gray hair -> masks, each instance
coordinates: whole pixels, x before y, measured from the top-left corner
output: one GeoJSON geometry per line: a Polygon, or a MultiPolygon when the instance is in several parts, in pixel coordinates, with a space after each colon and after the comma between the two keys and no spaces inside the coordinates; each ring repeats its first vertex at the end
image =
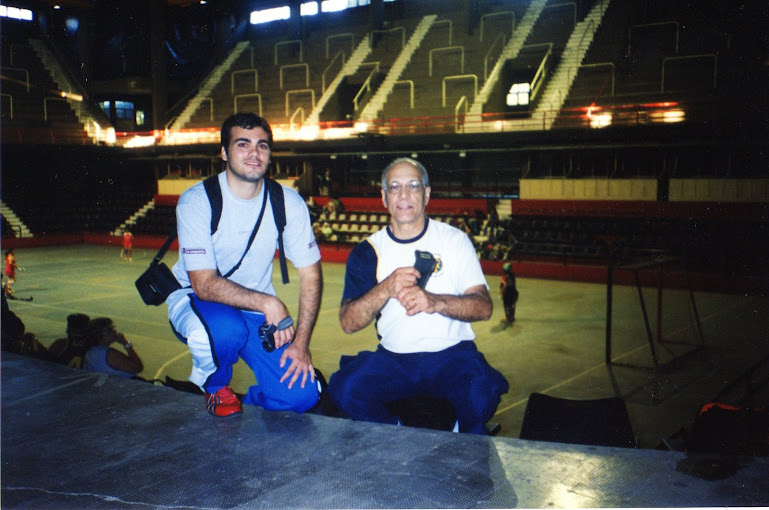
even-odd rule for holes
{"type": "Polygon", "coordinates": [[[387,176],[389,171],[395,166],[402,163],[408,163],[417,169],[421,174],[422,183],[424,187],[429,187],[429,177],[426,169],[420,162],[414,159],[406,157],[402,157],[396,159],[385,167],[381,175],[381,184],[383,189],[387,189],[387,176]]]}

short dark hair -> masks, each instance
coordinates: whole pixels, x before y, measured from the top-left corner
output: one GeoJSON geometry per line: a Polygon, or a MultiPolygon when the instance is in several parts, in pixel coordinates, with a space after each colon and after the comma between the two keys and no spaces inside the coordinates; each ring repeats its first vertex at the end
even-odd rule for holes
{"type": "Polygon", "coordinates": [[[85,336],[88,330],[90,319],[88,315],[80,313],[72,313],[67,318],[67,331],[68,336],[85,336]]]}
{"type": "Polygon", "coordinates": [[[245,129],[252,129],[259,127],[265,130],[268,136],[268,144],[272,149],[273,137],[271,128],[267,120],[253,113],[247,112],[230,115],[224,122],[221,129],[221,146],[227,151],[230,141],[230,134],[233,127],[239,127],[245,129]]]}
{"type": "Polygon", "coordinates": [[[88,326],[87,331],[85,336],[89,347],[99,345],[105,335],[109,330],[114,328],[114,323],[112,319],[105,317],[101,317],[99,318],[91,319],[88,326]]]}

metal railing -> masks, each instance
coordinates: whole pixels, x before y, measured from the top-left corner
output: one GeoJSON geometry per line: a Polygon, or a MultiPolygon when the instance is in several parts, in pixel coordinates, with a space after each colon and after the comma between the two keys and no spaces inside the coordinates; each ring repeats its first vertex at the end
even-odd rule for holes
{"type": "Polygon", "coordinates": [[[432,77],[433,73],[433,58],[435,54],[448,52],[453,51],[460,51],[460,72],[464,73],[465,61],[465,51],[463,46],[450,46],[448,47],[436,48],[429,50],[429,59],[428,64],[429,76],[432,77]]]}
{"type": "Polygon", "coordinates": [[[231,73],[231,94],[234,95],[235,93],[235,79],[237,75],[245,74],[249,74],[253,73],[254,81],[254,92],[258,91],[258,73],[257,69],[246,69],[242,70],[238,70],[231,73]]]}
{"type": "Polygon", "coordinates": [[[377,29],[370,32],[369,42],[369,46],[373,48],[374,42],[374,34],[386,34],[388,35],[393,32],[400,31],[401,33],[401,48],[405,47],[406,38],[405,29],[403,26],[385,30],[383,29],[377,29]]]}
{"type": "Polygon", "coordinates": [[[299,62],[303,62],[303,44],[301,40],[292,40],[290,41],[282,41],[275,44],[274,51],[274,63],[276,66],[279,65],[279,59],[278,54],[279,48],[283,46],[298,45],[299,49],[299,62]]]}
{"type": "Polygon", "coordinates": [[[10,117],[11,121],[14,117],[14,99],[12,95],[10,94],[4,93],[0,93],[0,97],[6,97],[9,99],[10,113],[10,117]]]}
{"type": "Polygon", "coordinates": [[[241,94],[234,96],[233,101],[233,113],[238,113],[239,109],[238,108],[238,103],[240,99],[251,98],[256,98],[258,102],[258,113],[261,117],[262,113],[262,97],[260,93],[252,93],[248,94],[241,94]]]}
{"type": "Polygon", "coordinates": [[[339,71],[343,70],[345,63],[345,53],[341,50],[336,53],[334,57],[330,62],[322,74],[322,88],[321,93],[325,93],[327,86],[326,79],[327,81],[327,73],[331,72],[332,67],[339,57],[341,59],[340,63],[340,67],[339,71]]]}
{"type": "Polygon", "coordinates": [[[414,109],[414,81],[412,80],[401,80],[394,83],[394,87],[400,85],[405,85],[403,84],[409,85],[410,91],[410,109],[414,109]]]}
{"type": "Polygon", "coordinates": [[[503,11],[501,12],[486,14],[481,17],[479,30],[480,34],[480,42],[483,42],[484,38],[485,22],[489,18],[501,16],[511,16],[511,35],[515,29],[515,13],[512,11],[503,11]]]}
{"type": "Polygon", "coordinates": [[[506,39],[504,33],[499,33],[495,39],[490,46],[483,60],[484,68],[484,80],[488,79],[489,74],[488,69],[488,65],[490,60],[492,60],[496,63],[503,51],[506,43],[506,39]],[[499,51],[499,55],[492,57],[492,52],[495,48],[497,44],[501,39],[501,47],[499,51]]]}
{"type": "Polygon", "coordinates": [[[326,56],[328,60],[329,56],[330,43],[332,39],[341,38],[348,38],[349,36],[350,42],[350,55],[354,50],[354,33],[345,33],[343,34],[339,34],[328,36],[326,39],[326,46],[325,50],[326,56]]]}
{"type": "Polygon", "coordinates": [[[291,64],[285,65],[280,67],[279,74],[279,79],[280,89],[283,90],[284,86],[284,71],[299,68],[303,68],[305,71],[305,87],[309,87],[309,65],[305,63],[300,63],[298,64],[291,64]]]}
{"type": "Polygon", "coordinates": [[[5,67],[0,68],[0,72],[2,72],[5,78],[5,72],[8,71],[19,72],[23,73],[25,77],[25,81],[26,91],[28,94],[30,91],[30,85],[29,72],[27,69],[23,68],[5,67]]]}
{"type": "Polygon", "coordinates": [[[361,68],[365,66],[371,65],[373,67],[367,78],[361,87],[356,95],[353,100],[354,109],[355,111],[359,110],[361,101],[365,93],[372,91],[372,81],[375,73],[379,71],[380,66],[380,62],[373,62],[361,64],[361,68]]]}
{"type": "Polygon", "coordinates": [[[445,107],[446,105],[446,88],[447,82],[452,81],[456,81],[469,79],[473,79],[474,90],[473,99],[477,98],[478,90],[478,77],[474,74],[468,74],[466,75],[457,75],[444,77],[442,81],[442,106],[445,107]]]}
{"type": "Polygon", "coordinates": [[[696,55],[669,57],[664,58],[662,63],[661,84],[660,92],[665,92],[665,74],[666,64],[671,61],[689,60],[703,58],[713,59],[713,79],[712,88],[716,90],[717,70],[717,55],[713,54],[700,54],[696,55]]]}
{"type": "Polygon", "coordinates": [[[296,96],[302,94],[309,94],[311,98],[311,104],[314,109],[315,105],[315,91],[312,89],[301,89],[297,90],[291,90],[286,92],[285,105],[285,113],[288,118],[290,110],[290,101],[292,96],[296,96]]]}

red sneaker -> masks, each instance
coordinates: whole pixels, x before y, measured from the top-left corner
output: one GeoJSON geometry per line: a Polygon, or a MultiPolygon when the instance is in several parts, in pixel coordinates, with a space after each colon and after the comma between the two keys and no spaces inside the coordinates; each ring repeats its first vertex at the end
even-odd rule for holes
{"type": "Polygon", "coordinates": [[[213,394],[207,393],[205,394],[207,410],[212,415],[218,417],[227,417],[242,414],[242,405],[238,398],[229,386],[225,386],[213,394]]]}

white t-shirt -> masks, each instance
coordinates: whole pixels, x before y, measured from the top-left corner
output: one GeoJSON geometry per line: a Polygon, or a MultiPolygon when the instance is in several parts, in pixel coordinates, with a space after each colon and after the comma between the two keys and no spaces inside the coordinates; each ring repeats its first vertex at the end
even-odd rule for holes
{"type": "MultiPolygon", "coordinates": [[[[242,256],[262,208],[266,186],[262,186],[261,193],[253,199],[243,200],[233,195],[228,186],[225,171],[218,176],[222,194],[222,211],[216,232],[211,237],[211,205],[202,182],[191,187],[180,196],[176,210],[179,245],[179,260],[171,271],[184,288],[171,294],[166,302],[170,308],[191,290],[187,270],[217,269],[224,275],[235,266],[242,256]]],[[[264,215],[255,239],[240,266],[228,279],[247,288],[271,295],[276,294],[272,284],[273,262],[277,247],[277,231],[270,201],[268,197],[264,215]]],[[[284,246],[287,259],[297,268],[309,266],[320,260],[320,253],[313,233],[308,210],[304,201],[296,191],[283,186],[285,208],[287,223],[283,233],[284,246]]]]}
{"type": "MultiPolygon", "coordinates": [[[[364,294],[377,283],[385,279],[397,268],[413,265],[416,259],[415,250],[429,251],[436,258],[437,265],[424,290],[437,294],[463,295],[470,287],[481,285],[488,286],[471,240],[466,234],[451,226],[434,220],[428,220],[424,232],[415,238],[408,240],[399,240],[391,236],[389,227],[373,234],[354,249],[348,260],[343,299],[354,299],[364,294]]],[[[376,323],[378,335],[384,348],[397,353],[432,352],[443,350],[465,340],[473,340],[475,335],[470,323],[449,318],[437,313],[429,314],[423,312],[409,317],[404,307],[392,297],[382,309],[376,323]]]]}

